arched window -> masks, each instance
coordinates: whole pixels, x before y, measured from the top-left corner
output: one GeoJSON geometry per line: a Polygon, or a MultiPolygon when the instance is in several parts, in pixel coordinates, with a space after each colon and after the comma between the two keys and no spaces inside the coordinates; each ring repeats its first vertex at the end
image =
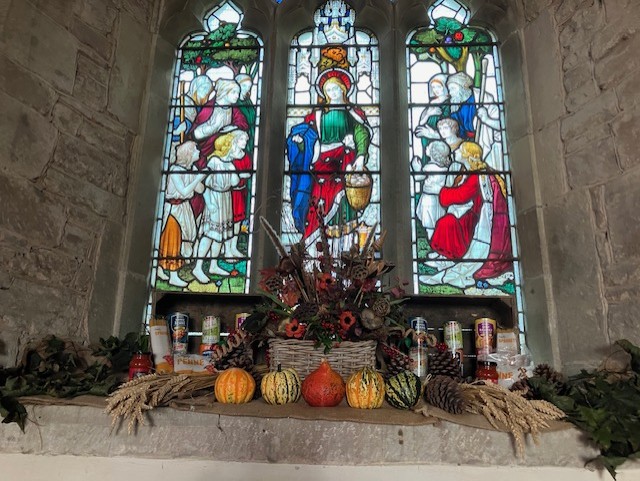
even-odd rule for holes
{"type": "Polygon", "coordinates": [[[163,176],[156,221],[151,288],[163,291],[225,293],[248,293],[252,240],[256,167],[263,55],[262,41],[256,34],[242,29],[243,12],[231,2],[224,0],[203,18],[204,31],[194,33],[185,38],[178,50],[174,76],[171,106],[163,162],[163,176]]]}
{"type": "Polygon", "coordinates": [[[370,31],[354,28],[356,12],[342,0],[329,0],[318,8],[314,15],[315,27],[298,33],[292,41],[289,56],[286,133],[285,166],[281,230],[284,243],[289,245],[303,240],[310,251],[314,252],[322,223],[333,248],[337,253],[364,239],[380,223],[379,84],[378,41],[370,31]]]}
{"type": "Polygon", "coordinates": [[[456,0],[438,0],[429,8],[430,26],[412,31],[408,36],[407,45],[409,116],[411,151],[411,178],[413,269],[415,292],[422,294],[480,296],[509,296],[516,299],[520,330],[524,328],[521,287],[509,159],[505,142],[504,109],[501,74],[497,43],[488,31],[467,24],[470,17],[469,10],[456,0]]]}

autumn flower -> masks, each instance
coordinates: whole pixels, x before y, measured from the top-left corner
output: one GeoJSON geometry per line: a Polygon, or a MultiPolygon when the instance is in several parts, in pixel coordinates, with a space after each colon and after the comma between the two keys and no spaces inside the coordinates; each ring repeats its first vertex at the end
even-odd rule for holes
{"type": "Polygon", "coordinates": [[[340,326],[346,333],[355,325],[357,321],[355,315],[350,311],[344,311],[340,314],[339,319],[340,326]]]}
{"type": "Polygon", "coordinates": [[[285,329],[286,336],[289,338],[293,338],[300,339],[304,336],[305,330],[305,325],[300,323],[297,319],[293,319],[292,321],[286,324],[285,329]]]}

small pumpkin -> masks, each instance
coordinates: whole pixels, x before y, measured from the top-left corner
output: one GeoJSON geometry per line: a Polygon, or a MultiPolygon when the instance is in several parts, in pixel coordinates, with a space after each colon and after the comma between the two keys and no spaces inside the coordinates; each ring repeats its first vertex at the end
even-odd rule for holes
{"type": "Polygon", "coordinates": [[[370,367],[365,367],[353,373],[348,379],[346,385],[346,393],[348,403],[351,407],[365,409],[372,409],[381,408],[385,393],[385,385],[383,377],[374,369],[370,367]]]}
{"type": "Polygon", "coordinates": [[[234,367],[221,372],[215,382],[214,389],[216,400],[221,403],[240,404],[249,402],[253,397],[256,385],[253,376],[243,369],[234,367]]]}
{"type": "Polygon", "coordinates": [[[386,400],[393,407],[399,409],[410,409],[416,404],[420,397],[421,391],[421,383],[419,377],[412,372],[405,370],[388,379],[385,385],[386,400]]]}
{"type": "Polygon", "coordinates": [[[296,370],[292,368],[288,368],[282,369],[279,363],[277,370],[264,375],[261,381],[261,391],[263,399],[269,404],[279,405],[298,402],[301,392],[301,381],[296,370]]]}
{"type": "Polygon", "coordinates": [[[335,371],[330,366],[327,360],[323,359],[317,369],[309,374],[304,380],[302,384],[302,396],[309,405],[315,407],[332,407],[338,405],[344,397],[345,393],[345,386],[343,378],[335,371]]]}

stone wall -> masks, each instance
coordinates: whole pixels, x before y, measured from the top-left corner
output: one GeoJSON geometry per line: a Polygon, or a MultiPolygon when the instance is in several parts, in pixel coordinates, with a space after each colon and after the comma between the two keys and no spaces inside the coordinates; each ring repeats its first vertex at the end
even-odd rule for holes
{"type": "Polygon", "coordinates": [[[26,340],[49,334],[85,338],[89,335],[88,318],[93,318],[92,324],[107,326],[99,335],[109,335],[114,319],[122,241],[127,213],[127,187],[148,73],[148,62],[155,2],[143,0],[14,0],[0,2],[0,103],[4,112],[0,119],[0,277],[0,365],[14,365],[19,350],[26,340]]]}
{"type": "Polygon", "coordinates": [[[640,158],[632,146],[639,133],[640,62],[637,53],[640,46],[640,8],[631,0],[526,0],[521,3],[525,18],[523,33],[531,106],[534,175],[537,186],[534,208],[542,213],[541,231],[546,247],[544,269],[550,276],[551,310],[558,341],[558,356],[563,367],[569,371],[592,364],[599,359],[605,346],[619,338],[628,338],[636,343],[640,342],[638,319],[640,315],[640,210],[640,158]]]}

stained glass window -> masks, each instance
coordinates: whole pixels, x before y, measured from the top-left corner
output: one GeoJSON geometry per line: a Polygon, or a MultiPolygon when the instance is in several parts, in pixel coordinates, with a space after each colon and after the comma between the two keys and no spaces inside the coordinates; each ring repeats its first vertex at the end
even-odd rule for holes
{"type": "Polygon", "coordinates": [[[457,0],[438,0],[429,9],[431,24],[409,34],[407,44],[411,183],[412,231],[414,287],[417,293],[447,295],[512,296],[517,300],[520,325],[523,329],[522,299],[509,159],[505,142],[503,96],[497,43],[488,31],[468,25],[469,11],[457,0]]]}
{"type": "Polygon", "coordinates": [[[285,167],[283,190],[282,235],[284,244],[289,245],[303,240],[312,254],[321,229],[324,227],[336,253],[366,238],[369,232],[380,225],[379,99],[379,84],[378,41],[370,31],[354,28],[356,12],[342,0],[329,0],[318,8],[314,15],[315,27],[299,33],[292,41],[289,59],[286,132],[285,167]]]}
{"type": "Polygon", "coordinates": [[[162,162],[163,176],[157,215],[151,286],[155,290],[188,292],[223,292],[244,293],[248,291],[252,239],[260,96],[262,76],[263,48],[260,38],[242,28],[243,12],[231,2],[225,0],[207,14],[203,22],[204,30],[187,37],[178,48],[164,156],[162,162]]]}

